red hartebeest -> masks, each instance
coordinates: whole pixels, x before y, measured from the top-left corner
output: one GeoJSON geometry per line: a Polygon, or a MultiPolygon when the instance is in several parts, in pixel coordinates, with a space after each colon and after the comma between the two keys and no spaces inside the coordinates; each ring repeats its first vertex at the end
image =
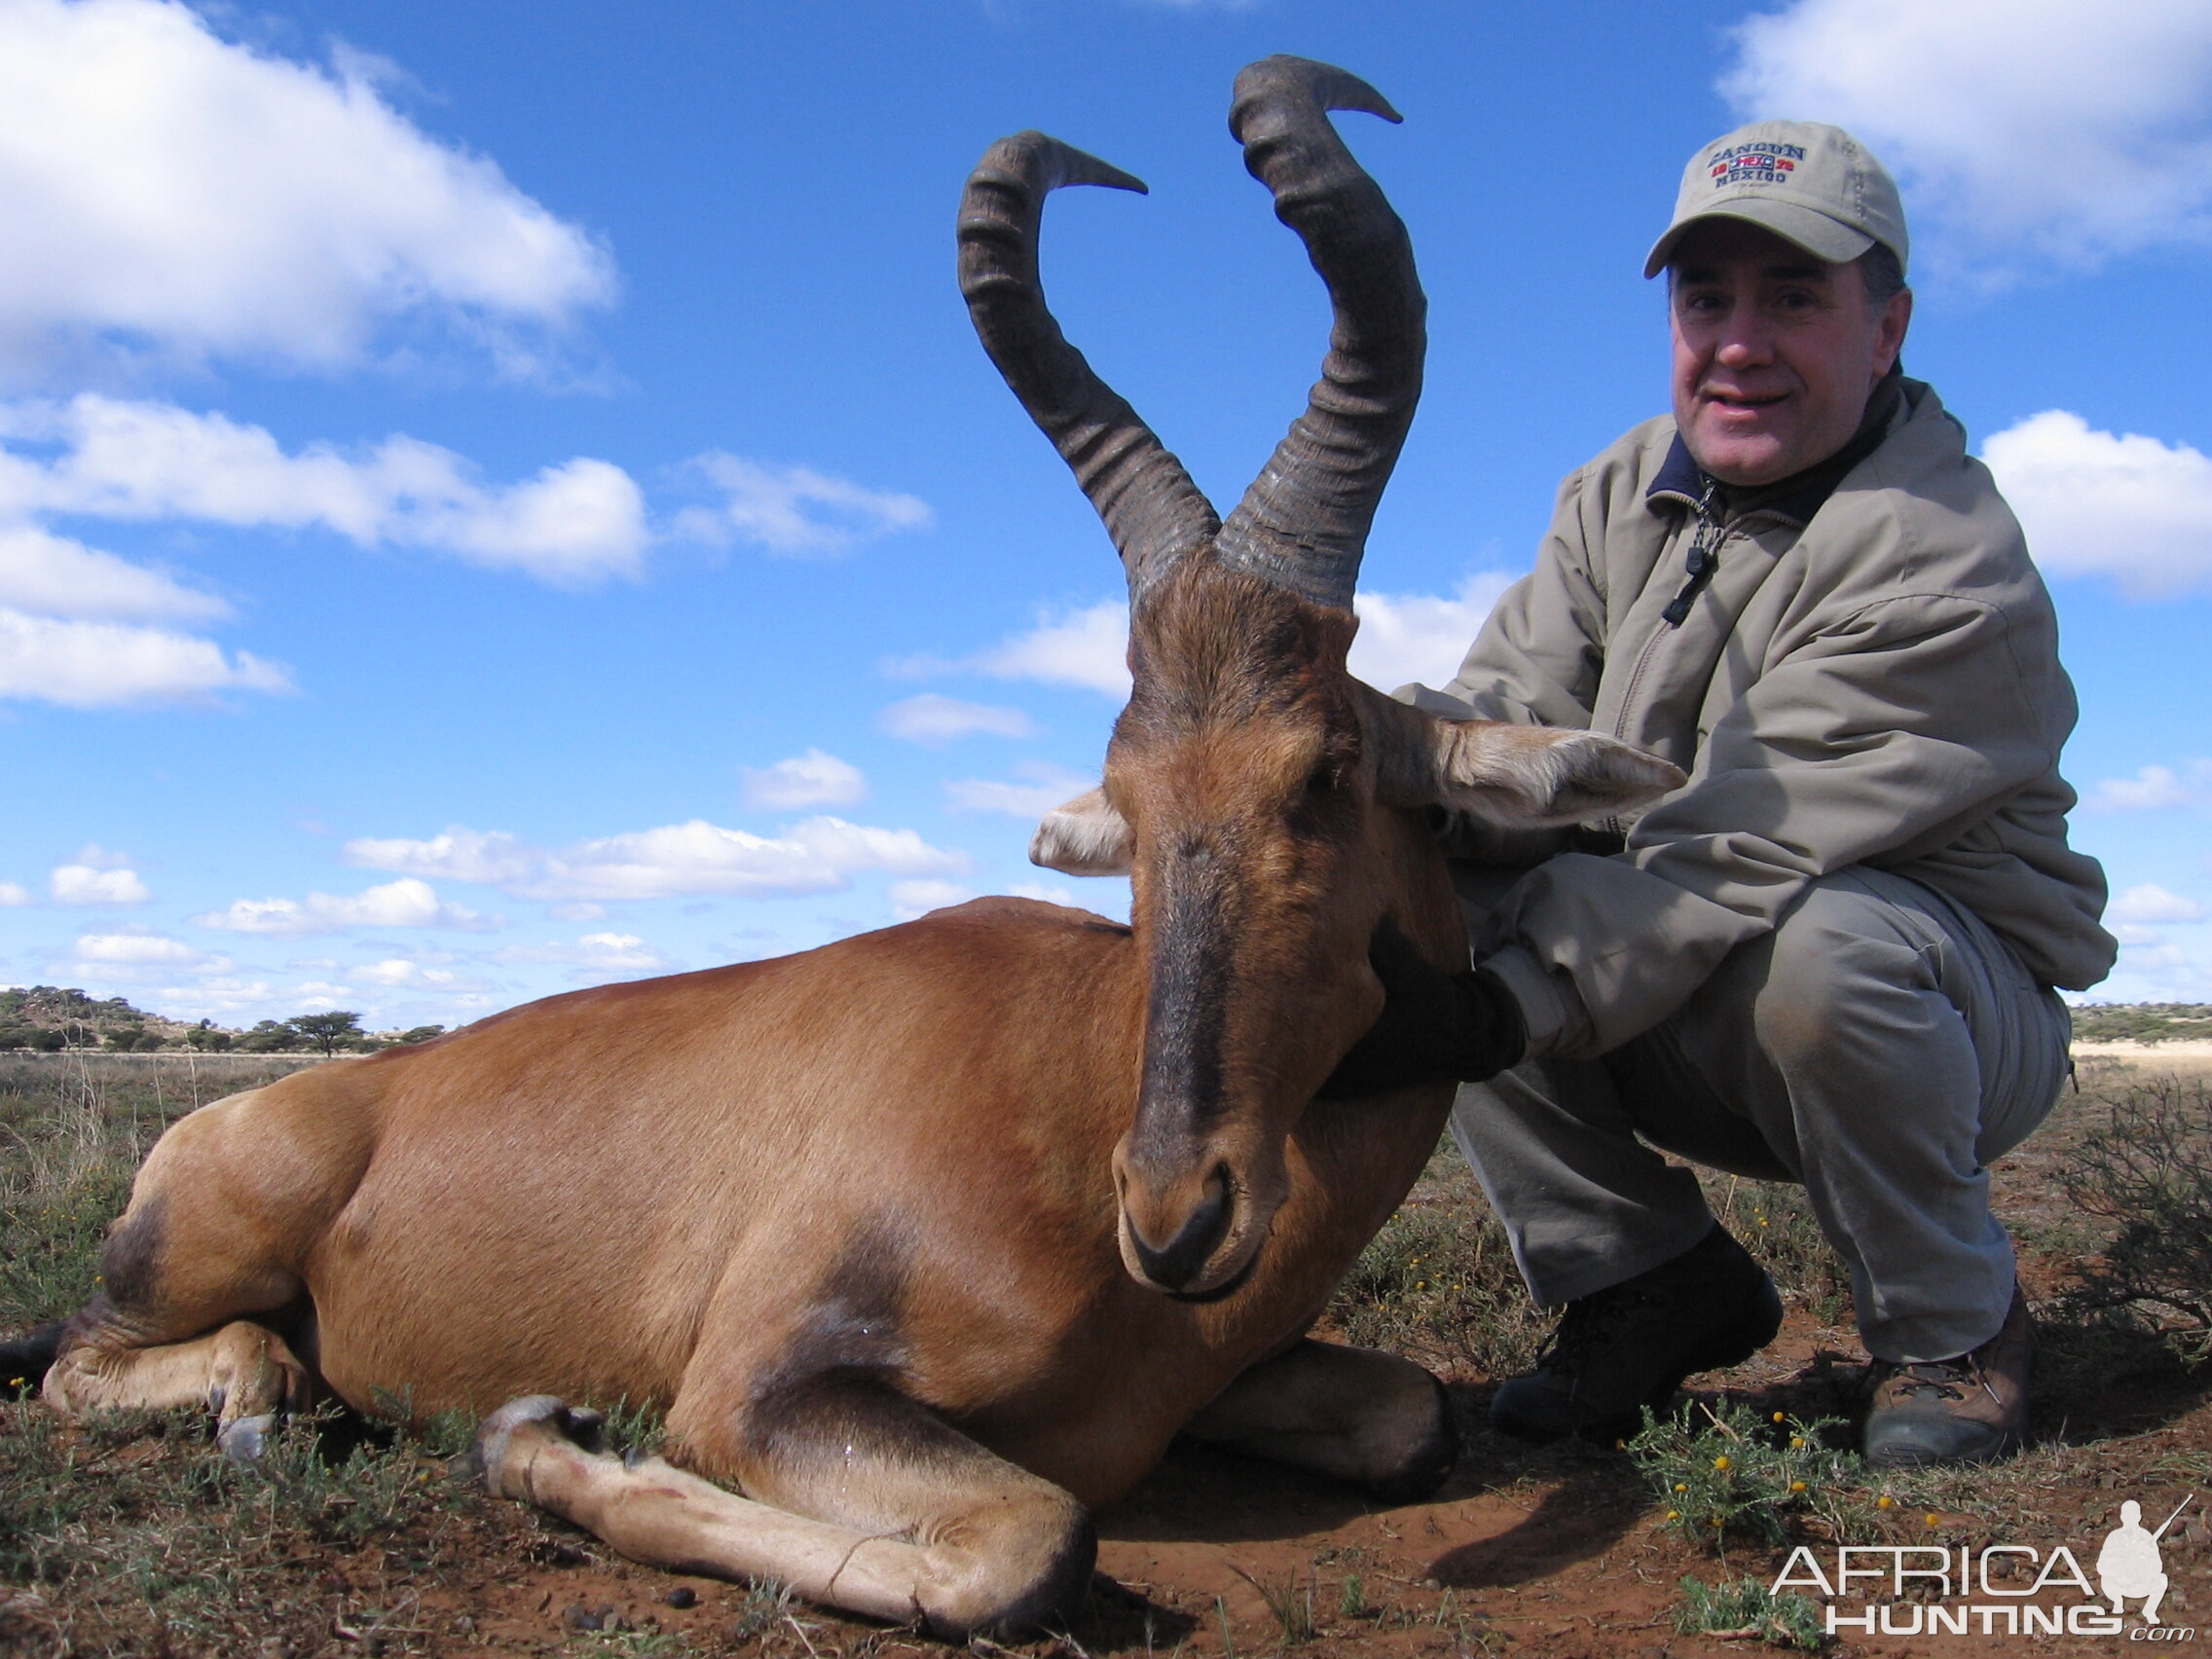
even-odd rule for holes
{"type": "Polygon", "coordinates": [[[1438,1385],[1410,1361],[1305,1337],[1339,1276],[1403,1196],[1438,1138],[1449,1087],[1315,1102],[1317,1088],[1382,1006],[1368,941],[1392,923],[1437,964],[1464,965],[1456,907],[1422,812],[1437,803],[1521,825],[1570,823],[1643,801],[1680,779],[1671,767],[1592,734],[1439,720],[1372,692],[1345,671],[1358,553],[1419,394],[1424,310],[1403,227],[1328,123],[1331,107],[1397,117],[1364,83],[1316,63],[1272,57],[1238,77],[1231,127],[1331,290],[1336,321],[1323,381],[1242,505],[1221,525],[1174,459],[1059,335],[1036,283],[1035,238],[1044,196],[1057,184],[1136,182],[1036,132],[994,144],[967,185],[959,230],[962,285],[986,349],[1104,516],[1131,582],[1133,696],[1113,732],[1102,790],[1047,820],[1036,853],[1058,867],[1131,871],[1133,926],[1029,901],[984,900],[796,956],[551,997],[429,1043],[305,1072],[187,1116],[156,1145],[103,1251],[105,1292],[68,1324],[43,1388],[60,1411],[209,1401],[233,1455],[252,1456],[274,1413],[318,1382],[354,1406],[494,1407],[477,1449],[491,1490],[557,1510],[638,1561],[774,1578],[826,1604],[953,1633],[1017,1630],[1064,1613],[1088,1583],[1094,1553],[1087,1512],[1126,1493],[1178,1431],[1406,1495],[1426,1490],[1454,1457],[1438,1385]],[[601,1451],[585,1400],[664,1405],[673,1461],[601,1451]]]}

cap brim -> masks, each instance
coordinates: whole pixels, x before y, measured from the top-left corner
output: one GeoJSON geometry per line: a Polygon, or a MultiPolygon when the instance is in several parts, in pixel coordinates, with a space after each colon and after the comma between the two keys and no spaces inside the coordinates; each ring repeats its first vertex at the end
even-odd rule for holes
{"type": "Polygon", "coordinates": [[[1648,279],[1666,268],[1680,240],[1701,223],[1717,218],[1734,219],[1757,225],[1828,264],[1842,264],[1858,258],[1875,243],[1875,239],[1804,205],[1764,198],[1740,198],[1714,204],[1672,225],[1651,248],[1643,273],[1648,279]]]}

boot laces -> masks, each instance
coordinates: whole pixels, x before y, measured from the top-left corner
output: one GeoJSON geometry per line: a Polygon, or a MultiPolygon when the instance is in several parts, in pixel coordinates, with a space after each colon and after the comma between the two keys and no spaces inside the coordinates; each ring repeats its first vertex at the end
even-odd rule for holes
{"type": "Polygon", "coordinates": [[[1977,1369],[1970,1354],[1950,1361],[1914,1363],[1899,1366],[1893,1375],[1893,1382],[1898,1393],[1908,1398],[1923,1393],[1933,1393],[1946,1400],[1962,1400],[1978,1386],[1977,1369]]]}

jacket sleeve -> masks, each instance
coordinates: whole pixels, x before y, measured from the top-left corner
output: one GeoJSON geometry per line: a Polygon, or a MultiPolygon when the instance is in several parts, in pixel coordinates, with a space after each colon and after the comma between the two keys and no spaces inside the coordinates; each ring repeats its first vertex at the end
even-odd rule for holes
{"type": "Polygon", "coordinates": [[[1941,846],[2046,774],[2055,761],[2053,729],[2021,667],[2044,653],[2019,651],[2002,607],[1951,593],[1899,595],[1867,603],[1779,652],[1703,743],[1687,787],[1641,817],[1620,856],[1563,855],[1529,872],[1508,894],[1493,926],[1501,972],[1528,1002],[1541,979],[1567,1005],[1554,1014],[1549,1052],[1604,1052],[1677,1010],[1735,946],[1771,930],[1808,880],[1860,862],[1897,866],[1941,846]]]}

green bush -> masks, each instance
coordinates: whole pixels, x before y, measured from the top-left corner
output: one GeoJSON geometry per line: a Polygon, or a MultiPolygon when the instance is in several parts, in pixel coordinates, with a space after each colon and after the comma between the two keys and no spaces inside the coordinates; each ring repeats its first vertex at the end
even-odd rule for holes
{"type": "Polygon", "coordinates": [[[1646,1412],[1646,1427],[1627,1444],[1628,1454],[1665,1507],[1662,1526],[1721,1555],[1732,1540],[1773,1545],[1788,1538],[1792,1518],[1829,1511],[1853,1486],[1856,1467],[1850,1456],[1825,1443],[1846,1429],[1840,1419],[1807,1422],[1777,1412],[1762,1420],[1749,1406],[1728,1402],[1715,1409],[1701,1406],[1702,1421],[1691,1415],[1659,1419],[1646,1412]]]}

